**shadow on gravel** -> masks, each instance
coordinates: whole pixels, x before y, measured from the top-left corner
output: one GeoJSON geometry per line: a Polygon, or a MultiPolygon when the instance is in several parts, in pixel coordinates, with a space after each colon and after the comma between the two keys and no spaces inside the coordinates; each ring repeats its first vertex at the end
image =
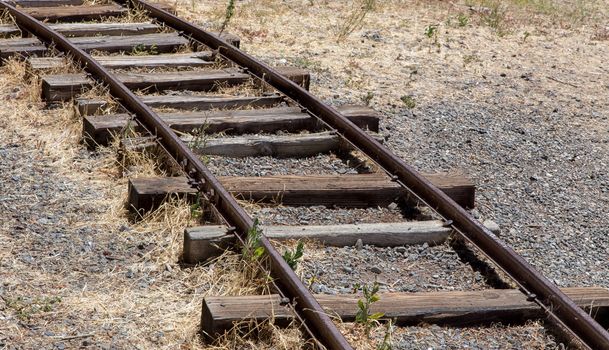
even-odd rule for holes
{"type": "Polygon", "coordinates": [[[483,260],[466,244],[462,238],[454,236],[450,239],[450,245],[455,251],[462,262],[467,263],[473,268],[473,270],[478,272],[482,275],[489,286],[496,289],[508,289],[512,288],[509,283],[503,280],[500,275],[496,272],[495,268],[487,262],[483,260]]]}

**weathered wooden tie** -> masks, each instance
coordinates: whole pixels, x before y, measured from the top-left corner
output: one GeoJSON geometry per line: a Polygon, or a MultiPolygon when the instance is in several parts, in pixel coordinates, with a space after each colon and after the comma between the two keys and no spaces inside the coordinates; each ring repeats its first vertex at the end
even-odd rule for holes
{"type": "MultiPolygon", "coordinates": [[[[77,37],[70,38],[72,42],[85,51],[89,52],[95,50],[113,53],[117,52],[138,53],[145,53],[149,51],[160,53],[172,52],[189,44],[189,40],[176,33],[156,33],[152,34],[146,34],[126,36],[99,36],[77,37]]],[[[47,49],[45,45],[35,38],[0,39],[0,57],[4,59],[17,55],[25,57],[44,54],[47,49]]]]}
{"type": "MultiPolygon", "coordinates": [[[[52,29],[66,36],[76,36],[80,37],[91,36],[122,36],[148,34],[156,33],[160,32],[162,28],[157,25],[150,22],[128,23],[116,22],[118,23],[53,23],[47,25],[52,29]]],[[[0,37],[7,37],[21,34],[21,30],[16,26],[8,24],[6,25],[0,25],[0,37]]]]}
{"type": "MultiPolygon", "coordinates": [[[[259,157],[266,156],[278,158],[296,158],[309,157],[321,154],[350,150],[350,146],[343,141],[340,136],[333,132],[327,132],[280,135],[249,135],[230,137],[218,137],[208,139],[201,135],[194,136],[190,135],[184,135],[180,137],[196,154],[238,158],[249,157],[259,157]]],[[[137,137],[121,139],[121,150],[135,152],[147,151],[153,153],[156,149],[157,143],[154,137],[137,137]]],[[[374,134],[378,142],[384,141],[379,135],[374,134]]]]}
{"type": "MultiPolygon", "coordinates": [[[[263,133],[273,133],[278,131],[295,132],[304,130],[315,131],[322,130],[322,126],[318,119],[303,112],[298,108],[290,107],[279,108],[247,110],[233,110],[211,111],[168,113],[159,113],[159,116],[175,130],[186,133],[197,131],[208,133],[217,133],[222,132],[228,134],[263,133]]],[[[91,143],[99,145],[107,145],[114,135],[120,135],[128,126],[137,131],[141,131],[140,127],[134,123],[129,124],[130,117],[126,114],[115,114],[111,115],[101,115],[85,116],[83,120],[83,137],[91,143]]],[[[345,105],[336,108],[358,126],[378,133],[380,115],[371,108],[364,106],[345,105]]]]}
{"type": "Polygon", "coordinates": [[[11,2],[19,6],[24,7],[43,7],[64,6],[75,6],[83,4],[83,0],[13,0],[11,2]]]}
{"type": "MultiPolygon", "coordinates": [[[[157,91],[186,89],[200,91],[210,91],[216,89],[220,86],[229,86],[243,84],[251,79],[248,74],[239,72],[234,70],[216,70],[214,71],[188,72],[131,73],[117,73],[116,76],[129,88],[135,90],[146,90],[150,92],[157,91]]],[[[43,99],[49,102],[68,100],[91,88],[93,81],[84,74],[60,74],[56,75],[47,75],[42,78],[42,95],[43,99]]]]}
{"type": "MultiPolygon", "coordinates": [[[[386,177],[379,174],[360,174],[358,175],[322,175],[300,176],[291,175],[281,176],[249,177],[218,177],[223,186],[237,198],[259,202],[275,202],[293,206],[309,206],[322,205],[330,207],[363,207],[386,206],[408,195],[406,190],[386,177]]],[[[137,178],[129,180],[129,208],[139,212],[155,209],[170,195],[193,198],[198,191],[189,185],[185,177],[155,177],[151,178],[137,178]]],[[[465,176],[452,174],[425,174],[426,178],[433,183],[463,207],[474,208],[475,186],[465,176]]]]}
{"type": "MultiPolygon", "coordinates": [[[[385,319],[395,320],[398,325],[410,325],[424,323],[457,326],[471,326],[496,322],[513,323],[522,323],[526,320],[545,317],[545,313],[536,303],[529,301],[521,291],[513,289],[493,289],[489,290],[461,292],[462,291],[411,293],[380,293],[380,300],[371,305],[371,312],[383,312],[385,319]]],[[[289,307],[282,305],[280,295],[258,295],[252,296],[207,297],[203,300],[201,324],[203,330],[208,337],[215,338],[236,326],[247,327],[247,321],[264,322],[271,320],[278,326],[289,324],[293,317],[289,307]]],[[[581,307],[589,311],[592,316],[605,318],[609,309],[609,289],[596,287],[585,288],[563,288],[562,290],[581,307]]],[[[329,314],[337,315],[345,322],[352,322],[358,310],[357,303],[363,296],[355,294],[332,295],[316,294],[315,298],[329,314]]]]}
{"type": "MultiPolygon", "coordinates": [[[[328,207],[359,207],[386,206],[408,194],[406,190],[386,177],[379,174],[362,174],[358,175],[333,175],[299,176],[295,175],[254,177],[229,177],[221,178],[222,184],[238,198],[259,202],[278,202],[284,205],[299,206],[307,206],[324,205],[328,207]]],[[[448,174],[425,174],[426,178],[433,183],[462,206],[474,208],[474,185],[464,176],[448,174]]]]}
{"type": "Polygon", "coordinates": [[[96,20],[111,17],[115,17],[124,15],[128,13],[128,8],[114,4],[108,5],[86,5],[68,6],[30,7],[23,10],[36,19],[51,22],[62,21],[81,21],[96,20]]]}
{"type": "MultiPolygon", "coordinates": [[[[277,94],[272,94],[261,96],[234,96],[218,95],[214,96],[192,95],[185,94],[181,95],[155,95],[141,96],[142,101],[152,108],[169,108],[179,110],[193,110],[204,111],[212,109],[229,109],[251,107],[272,107],[280,104],[284,102],[284,98],[277,94]]],[[[75,100],[75,107],[81,116],[95,115],[103,112],[108,106],[108,101],[101,99],[93,99],[79,98],[75,100]]],[[[195,116],[199,112],[182,112],[175,115],[193,113],[195,116]]],[[[125,112],[119,105],[117,113],[125,112]]],[[[117,115],[118,119],[124,118],[117,115]]],[[[197,116],[193,118],[200,120],[197,116]]]]}
{"type": "MultiPolygon", "coordinates": [[[[125,15],[129,12],[129,8],[114,4],[92,5],[79,4],[74,6],[58,6],[52,3],[52,6],[23,7],[24,12],[41,21],[54,22],[62,21],[67,22],[87,21],[105,19],[109,17],[117,17],[125,15]]],[[[162,3],[157,3],[156,5],[167,11],[176,13],[174,7],[168,4],[162,3]]]]}
{"type": "MultiPolygon", "coordinates": [[[[294,134],[286,135],[249,135],[230,137],[224,137],[205,139],[199,136],[194,136],[188,135],[181,138],[191,146],[191,149],[199,154],[238,158],[249,157],[259,157],[266,156],[280,158],[297,158],[308,157],[347,149],[348,145],[344,143],[341,137],[334,132],[325,131],[327,132],[294,134]]],[[[372,135],[380,142],[384,140],[377,134],[372,135]]]]}
{"type": "MultiPolygon", "coordinates": [[[[191,53],[162,54],[154,55],[142,55],[94,56],[93,57],[104,66],[108,68],[134,68],[138,67],[142,68],[165,67],[199,67],[210,66],[214,64],[211,52],[195,52],[191,53]]],[[[67,63],[66,59],[59,57],[32,57],[27,60],[30,70],[35,71],[40,74],[47,70],[57,69],[65,66],[67,63]]]]}
{"type": "MultiPolygon", "coordinates": [[[[361,240],[363,244],[384,247],[388,247],[428,243],[430,245],[440,244],[446,240],[452,231],[444,222],[435,220],[423,221],[363,224],[324,225],[284,226],[266,226],[262,227],[264,233],[267,237],[278,240],[300,239],[317,241],[325,245],[341,247],[355,245],[357,240],[361,240]]],[[[183,261],[192,264],[203,262],[220,255],[227,249],[237,244],[235,236],[226,226],[218,225],[208,225],[188,228],[184,231],[183,253],[183,261]]],[[[485,221],[484,225],[496,234],[499,234],[499,226],[491,221],[485,221]]]]}
{"type": "MultiPolygon", "coordinates": [[[[129,88],[135,90],[159,91],[172,90],[211,91],[223,86],[231,86],[243,84],[250,81],[250,75],[235,69],[225,69],[223,70],[213,70],[178,72],[136,73],[117,73],[116,76],[129,88]]],[[[84,74],[57,74],[55,75],[47,75],[42,77],[42,98],[49,102],[68,100],[72,98],[91,87],[93,81],[84,74]]],[[[287,77],[299,84],[305,84],[309,81],[307,72],[291,68],[285,70],[287,77]]]]}

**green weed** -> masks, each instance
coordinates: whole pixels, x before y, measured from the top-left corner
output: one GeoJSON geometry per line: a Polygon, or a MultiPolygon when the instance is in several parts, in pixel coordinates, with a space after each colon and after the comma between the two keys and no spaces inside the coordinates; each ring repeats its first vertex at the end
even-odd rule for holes
{"type": "Polygon", "coordinates": [[[310,59],[302,57],[297,57],[292,60],[292,61],[294,65],[301,68],[312,69],[319,69],[320,67],[319,63],[310,59]]]}
{"type": "Polygon", "coordinates": [[[191,218],[196,219],[202,217],[203,212],[203,208],[201,204],[201,200],[200,195],[198,192],[194,203],[190,205],[190,208],[191,218]]]}
{"type": "Polygon", "coordinates": [[[394,329],[393,324],[393,320],[390,320],[386,323],[385,328],[385,332],[382,343],[377,347],[377,350],[392,350],[392,338],[394,329]]]}
{"type": "Polygon", "coordinates": [[[457,17],[458,25],[459,27],[463,27],[467,26],[469,22],[469,18],[467,15],[460,13],[457,17]]]}
{"type": "Polygon", "coordinates": [[[476,55],[474,54],[470,54],[472,55],[465,55],[463,58],[463,66],[469,65],[470,63],[479,62],[480,62],[480,58],[476,55]]]}
{"type": "Polygon", "coordinates": [[[401,96],[401,100],[405,105],[407,108],[411,109],[415,108],[416,104],[416,103],[413,97],[408,95],[401,96]]]}
{"type": "Polygon", "coordinates": [[[247,236],[242,249],[242,256],[244,260],[252,261],[260,259],[264,253],[264,249],[261,245],[260,240],[262,236],[262,231],[259,226],[259,220],[254,218],[254,224],[251,229],[247,232],[247,236]]]}
{"type": "Polygon", "coordinates": [[[226,8],[225,13],[224,19],[220,29],[219,34],[222,34],[223,32],[227,27],[229,23],[231,18],[234,16],[235,12],[235,0],[229,0],[229,1],[226,8]]]}
{"type": "Polygon", "coordinates": [[[210,125],[206,122],[198,128],[192,129],[190,133],[192,136],[188,143],[189,148],[202,148],[206,147],[208,134],[206,131],[210,125]]]}
{"type": "Polygon", "coordinates": [[[131,52],[131,55],[135,56],[152,55],[158,55],[159,53],[157,45],[153,44],[154,45],[148,46],[143,44],[139,44],[135,46],[134,46],[131,52]]]}
{"type": "Polygon", "coordinates": [[[36,314],[42,312],[51,312],[56,304],[61,303],[61,297],[50,297],[36,298],[32,300],[28,300],[22,297],[13,298],[2,298],[5,302],[7,307],[13,309],[19,319],[23,321],[27,321],[36,314]]]}
{"type": "Polygon", "coordinates": [[[374,97],[374,93],[370,91],[368,91],[365,96],[362,97],[362,100],[366,106],[370,106],[370,104],[372,100],[374,97]]]}
{"type": "Polygon", "coordinates": [[[429,38],[431,39],[437,36],[437,33],[438,25],[433,24],[435,25],[429,25],[425,27],[425,35],[429,38]]]}
{"type": "Polygon", "coordinates": [[[432,24],[427,26],[426,25],[424,33],[426,37],[432,40],[434,45],[439,46],[438,35],[438,25],[436,24],[432,24]]]}
{"type": "Polygon", "coordinates": [[[121,130],[122,132],[122,138],[125,139],[127,138],[136,136],[136,129],[135,131],[136,124],[134,120],[130,118],[127,122],[127,123],[123,129],[121,130]]]}
{"type": "Polygon", "coordinates": [[[504,14],[502,10],[501,11],[500,6],[501,5],[497,4],[491,8],[489,13],[488,14],[484,16],[484,22],[490,27],[497,30],[500,28],[503,23],[504,19],[504,14]]]}
{"type": "Polygon", "coordinates": [[[298,264],[301,259],[302,259],[304,251],[304,243],[300,241],[299,241],[295,250],[296,251],[292,251],[288,249],[284,252],[283,257],[283,258],[292,269],[292,270],[296,270],[298,264]]]}
{"type": "MultiPolygon", "coordinates": [[[[381,312],[371,313],[370,309],[372,304],[380,300],[378,293],[380,286],[377,282],[373,282],[375,283],[371,286],[366,285],[362,286],[363,299],[358,300],[358,310],[356,314],[355,321],[357,323],[363,324],[365,328],[367,337],[370,337],[370,332],[371,328],[379,323],[379,319],[385,315],[381,312]]],[[[359,286],[356,286],[356,289],[359,289],[359,286]]]]}

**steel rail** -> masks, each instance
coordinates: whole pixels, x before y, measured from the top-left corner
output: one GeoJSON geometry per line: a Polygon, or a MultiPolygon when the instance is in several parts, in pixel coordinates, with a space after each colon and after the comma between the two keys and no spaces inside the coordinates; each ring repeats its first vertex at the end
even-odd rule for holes
{"type": "Polygon", "coordinates": [[[223,40],[217,36],[181,19],[174,15],[144,0],[120,0],[124,3],[129,1],[135,6],[145,10],[158,21],[181,32],[185,35],[206,45],[231,61],[244,68],[273,87],[298,103],[310,113],[341,133],[346,139],[385,169],[393,178],[413,192],[446,219],[451,220],[457,231],[476,246],[521,286],[530,299],[534,300],[552,316],[565,325],[569,332],[592,349],[609,349],[609,333],[559,289],[505,243],[497,237],[449,197],[425,178],[417,171],[351,122],[335,109],[325,104],[319,99],[266,64],[223,40]]]}
{"type": "MultiPolygon", "coordinates": [[[[54,43],[56,49],[70,55],[78,62],[95,78],[108,86],[110,93],[122,103],[149,130],[154,132],[162,144],[183,167],[200,185],[213,200],[214,204],[230,223],[235,226],[241,235],[245,235],[254,225],[253,220],[192,151],[188,147],[169,127],[159,116],[110,72],[88,54],[74,45],[64,36],[51,29],[43,23],[37,20],[4,1],[0,1],[0,6],[9,11],[14,18],[17,24],[47,43],[54,43]]],[[[264,235],[260,238],[260,243],[268,257],[272,274],[282,286],[286,295],[291,298],[294,306],[305,318],[311,325],[307,324],[319,338],[323,345],[331,349],[349,350],[353,349],[310,292],[264,235]]]]}

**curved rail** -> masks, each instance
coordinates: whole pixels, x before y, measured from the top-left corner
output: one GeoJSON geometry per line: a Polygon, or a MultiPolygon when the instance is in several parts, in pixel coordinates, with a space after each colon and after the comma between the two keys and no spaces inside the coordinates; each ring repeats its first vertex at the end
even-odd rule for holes
{"type": "MultiPolygon", "coordinates": [[[[131,0],[132,3],[147,10],[151,16],[217,51],[226,58],[249,70],[252,74],[265,81],[307,109],[311,115],[317,117],[338,131],[350,142],[379,164],[402,185],[410,190],[428,204],[445,218],[453,221],[453,227],[491,259],[522,287],[523,291],[547,311],[549,315],[565,325],[571,333],[593,349],[609,349],[609,333],[584,312],[553,284],[452,200],[423,177],[418,172],[356,126],[334,109],[326,105],[310,93],[284,77],[272,68],[215,36],[143,0],[131,0]]],[[[111,93],[133,112],[141,123],[158,135],[162,144],[180,161],[191,176],[202,183],[201,187],[214,199],[214,203],[231,224],[235,225],[242,235],[254,225],[252,220],[202,163],[156,114],[109,72],[82,50],[75,47],[64,37],[6,2],[2,1],[0,5],[9,11],[15,18],[18,24],[47,42],[54,42],[57,48],[70,54],[98,79],[109,85],[111,93]]],[[[347,349],[351,348],[316,301],[264,236],[261,241],[271,261],[271,269],[291,297],[295,299],[297,308],[310,320],[313,329],[324,343],[333,349],[347,349]]]]}
{"type": "MultiPolygon", "coordinates": [[[[88,54],[74,45],[64,36],[53,30],[44,24],[6,2],[0,0],[0,6],[9,11],[14,17],[17,24],[47,43],[54,43],[56,49],[70,55],[84,67],[95,78],[108,86],[111,94],[121,102],[149,130],[155,133],[164,147],[171,152],[175,158],[184,168],[190,176],[200,183],[202,188],[214,201],[216,206],[229,223],[235,226],[243,236],[254,226],[254,221],[238,204],[232,196],[220,183],[201,161],[159,116],[110,72],[88,54]]],[[[269,258],[272,274],[281,284],[285,293],[294,303],[294,307],[301,313],[310,324],[311,328],[324,345],[331,349],[351,350],[352,348],[313,296],[302,282],[272,245],[270,241],[263,235],[259,241],[269,258]]]]}
{"type": "MultiPolygon", "coordinates": [[[[133,5],[144,9],[157,20],[208,46],[223,56],[249,71],[301,105],[308,110],[310,114],[320,119],[343,135],[346,139],[381,166],[398,182],[424,201],[446,219],[452,221],[453,227],[500,267],[519,285],[531,300],[535,300],[549,315],[562,324],[575,336],[592,349],[609,349],[609,333],[579,307],[555,285],[466,211],[409,165],[334,109],[266,64],[221,39],[217,36],[181,19],[174,15],[144,0],[122,0],[122,2],[130,1],[133,5]]],[[[240,211],[236,208],[231,208],[236,213],[240,211]]]]}

